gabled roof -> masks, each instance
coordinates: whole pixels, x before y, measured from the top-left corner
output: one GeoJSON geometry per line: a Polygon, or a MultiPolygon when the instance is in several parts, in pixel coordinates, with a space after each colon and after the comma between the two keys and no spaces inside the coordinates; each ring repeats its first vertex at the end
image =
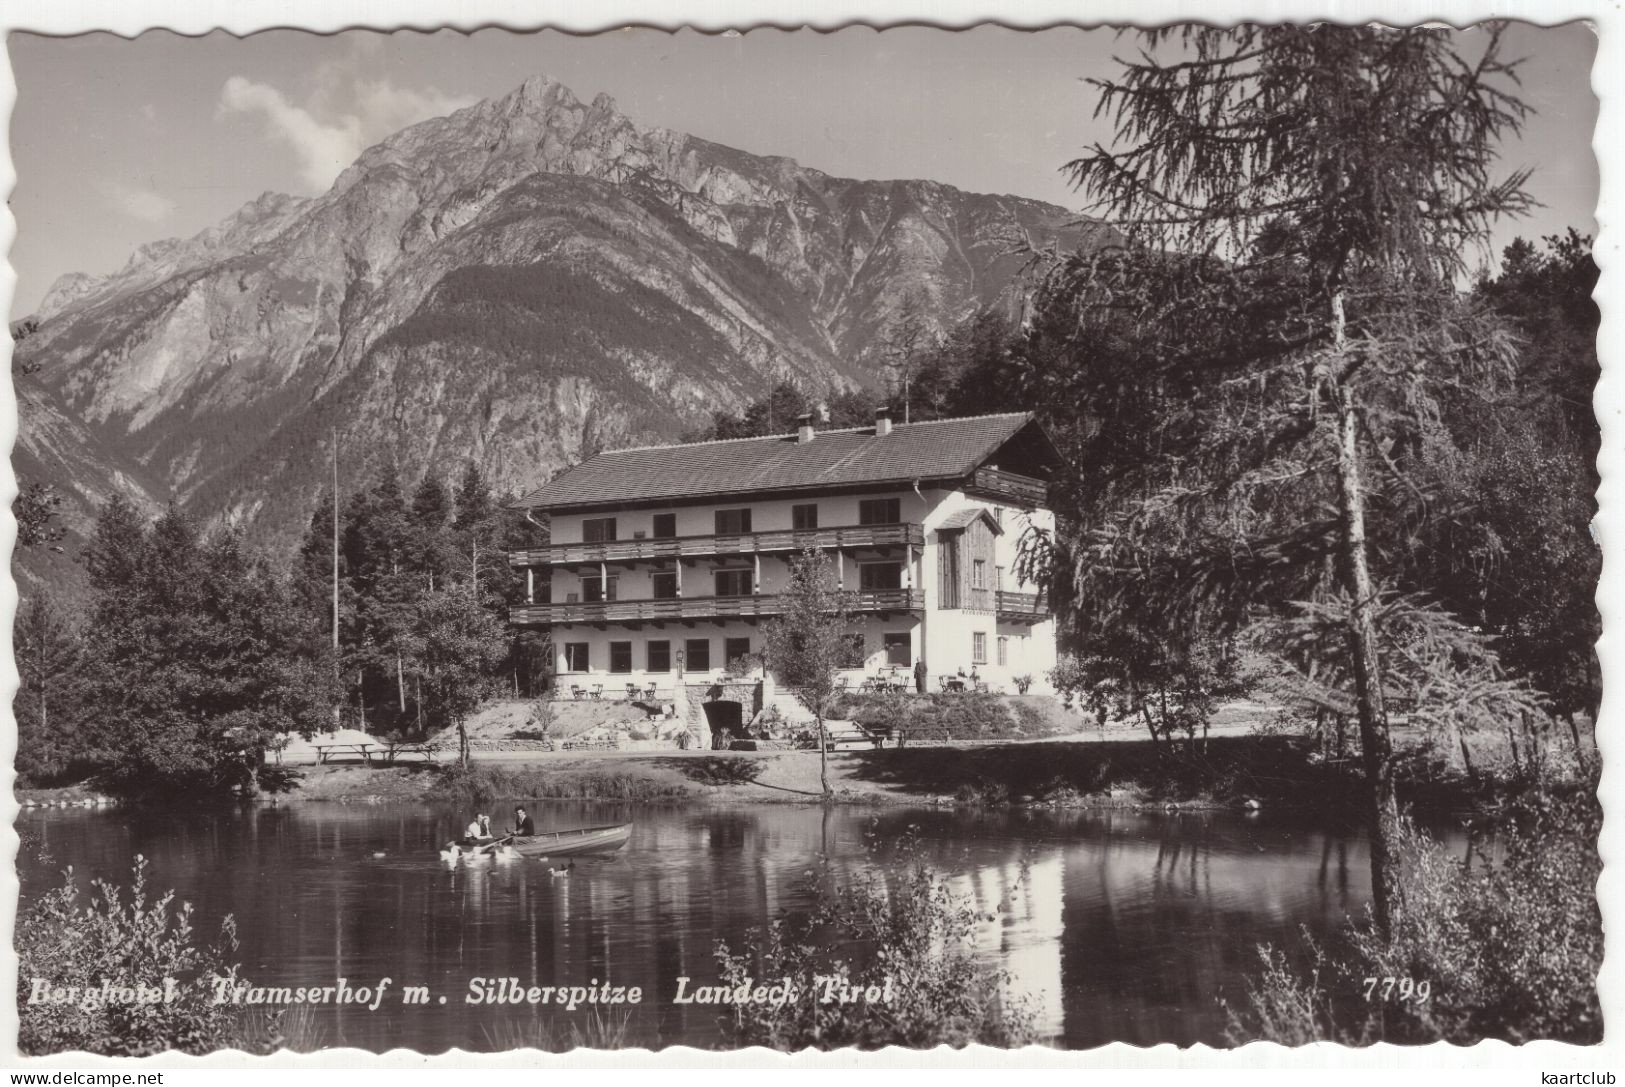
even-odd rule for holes
{"type": "Polygon", "coordinates": [[[1030,413],[1011,413],[894,425],[890,434],[880,437],[872,427],[817,432],[812,441],[803,443],[790,435],[606,451],[566,471],[516,502],[514,507],[550,510],[595,508],[771,492],[832,489],[958,479],[969,475],[1020,434],[1025,459],[1053,463],[1059,458],[1030,413]]]}
{"type": "Polygon", "coordinates": [[[987,507],[976,506],[957,510],[945,517],[936,527],[936,531],[943,532],[962,530],[980,519],[986,521],[995,535],[1003,535],[1003,527],[987,507]]]}

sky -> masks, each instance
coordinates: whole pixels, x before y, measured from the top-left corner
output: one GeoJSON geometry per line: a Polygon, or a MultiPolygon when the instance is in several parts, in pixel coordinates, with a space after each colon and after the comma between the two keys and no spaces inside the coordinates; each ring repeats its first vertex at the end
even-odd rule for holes
{"type": "MultiPolygon", "coordinates": [[[[137,246],[160,238],[193,235],[267,191],[316,195],[366,147],[410,123],[508,92],[534,73],[551,75],[586,101],[604,91],[639,125],[669,127],[758,154],[784,155],[834,175],[859,178],[930,178],[972,191],[1021,194],[1081,211],[1085,199],[1069,187],[1060,167],[1111,131],[1094,117],[1095,93],[1083,77],[1112,73],[1112,58],[1135,44],[1107,29],[1013,30],[986,25],[969,31],[852,27],[829,33],[763,28],[729,36],[632,28],[585,36],[556,32],[346,32],[325,37],[296,31],[186,37],[160,30],[129,39],[103,34],[56,38],[14,32],[6,41],[18,89],[9,138],[18,181],[10,201],[18,232],[9,258],[18,276],[12,317],[31,313],[57,276],[71,271],[105,274],[123,266],[137,246]]],[[[1515,236],[1538,237],[1573,227],[1593,234],[1599,178],[1590,145],[1598,105],[1589,88],[1595,36],[1581,23],[1548,29],[1520,23],[1508,37],[1509,54],[1524,57],[1522,94],[1535,111],[1520,137],[1502,149],[1503,167],[1534,166],[1530,190],[1542,206],[1524,220],[1497,225],[1494,252],[1515,236]]]]}

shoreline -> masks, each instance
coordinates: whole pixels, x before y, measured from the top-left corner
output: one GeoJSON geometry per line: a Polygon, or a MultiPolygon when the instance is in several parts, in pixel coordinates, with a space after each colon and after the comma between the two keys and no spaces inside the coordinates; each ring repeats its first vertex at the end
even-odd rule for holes
{"type": "MultiPolygon", "coordinates": [[[[863,807],[982,808],[1123,811],[1214,811],[1301,810],[1358,817],[1365,797],[1357,760],[1325,760],[1300,738],[1230,735],[1171,746],[1138,738],[1057,740],[835,752],[827,758],[832,804],[863,807]]],[[[383,768],[348,762],[283,766],[298,777],[289,791],[230,798],[226,802],[278,805],[327,803],[483,805],[508,800],[719,805],[822,804],[817,751],[625,753],[550,752],[538,757],[474,761],[466,771],[445,763],[411,762],[383,768]]],[[[1402,781],[1402,799],[1417,811],[1469,813],[1489,808],[1512,782],[1499,777],[1456,773],[1402,781]]],[[[98,806],[95,787],[82,783],[59,789],[16,789],[21,806],[98,806]]],[[[188,805],[155,800],[139,806],[180,807],[188,805]]]]}

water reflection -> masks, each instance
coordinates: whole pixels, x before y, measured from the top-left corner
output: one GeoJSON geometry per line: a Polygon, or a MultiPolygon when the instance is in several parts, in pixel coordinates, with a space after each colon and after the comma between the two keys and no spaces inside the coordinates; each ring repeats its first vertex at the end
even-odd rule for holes
{"type": "Polygon", "coordinates": [[[502,857],[447,866],[437,854],[467,813],[425,808],[310,805],[185,816],[89,810],[43,810],[22,816],[24,896],[38,894],[69,863],[84,877],[124,880],[135,852],[149,857],[153,882],[194,903],[202,932],[229,913],[237,917],[246,976],[266,985],[375,984],[381,977],[431,990],[429,1006],[404,1005],[392,996],[376,1013],[352,1006],[321,1009],[326,1041],[369,1048],[492,1049],[535,1036],[538,1009],[467,1004],[470,978],[514,977],[523,985],[638,985],[645,995],[630,1029],[633,1044],[720,1043],[715,1011],[670,1003],[679,977],[713,981],[718,940],[738,946],[749,928],[811,901],[807,878],[822,851],[838,878],[850,878],[874,861],[865,842],[893,843],[890,866],[916,854],[947,875],[955,891],[997,917],[978,929],[978,946],[1008,969],[1018,990],[1029,994],[1048,1040],[1070,1048],[1106,1043],[1223,1042],[1220,996],[1239,997],[1261,941],[1294,946],[1300,926],[1322,933],[1362,907],[1369,896],[1365,849],[1360,839],[1334,829],[1307,829],[1302,819],[1220,815],[889,810],[882,813],[791,806],[742,809],[556,806],[541,812],[543,825],[571,826],[634,818],[633,840],[613,859],[582,859],[564,876],[542,861],[502,857]]]}

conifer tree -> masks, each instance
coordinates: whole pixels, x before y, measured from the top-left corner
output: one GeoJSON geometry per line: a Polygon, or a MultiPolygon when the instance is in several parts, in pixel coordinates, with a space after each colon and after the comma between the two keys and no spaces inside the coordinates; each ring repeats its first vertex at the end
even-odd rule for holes
{"type": "Polygon", "coordinates": [[[1130,553],[1158,532],[1178,561],[1139,583],[1174,607],[1219,599],[1234,608],[1268,588],[1314,586],[1329,562],[1360,730],[1369,792],[1375,915],[1384,931],[1397,893],[1393,854],[1398,822],[1377,619],[1380,586],[1368,523],[1373,493],[1413,510],[1426,507],[1428,452],[1443,391],[1469,385],[1489,390],[1505,378],[1511,357],[1505,337],[1454,290],[1468,249],[1484,236],[1491,216],[1523,210],[1525,171],[1493,178],[1495,142],[1518,127],[1525,113],[1495,25],[1486,28],[1484,52],[1462,55],[1456,30],[1315,24],[1147,31],[1147,49],[1115,78],[1092,80],[1116,137],[1067,165],[1071,176],[1125,231],[1132,250],[1067,261],[1055,274],[1069,292],[1118,317],[1115,328],[1140,339],[1142,365],[1130,383],[1157,411],[1155,472],[1139,478],[1137,506],[1074,541],[1074,580],[1087,584],[1138,568],[1130,553]]]}
{"type": "Polygon", "coordinates": [[[81,729],[84,706],[82,685],[84,660],[80,636],[46,591],[37,593],[19,611],[13,644],[20,683],[13,708],[18,730],[16,767],[19,774],[35,783],[51,782],[85,762],[81,729]]]}

